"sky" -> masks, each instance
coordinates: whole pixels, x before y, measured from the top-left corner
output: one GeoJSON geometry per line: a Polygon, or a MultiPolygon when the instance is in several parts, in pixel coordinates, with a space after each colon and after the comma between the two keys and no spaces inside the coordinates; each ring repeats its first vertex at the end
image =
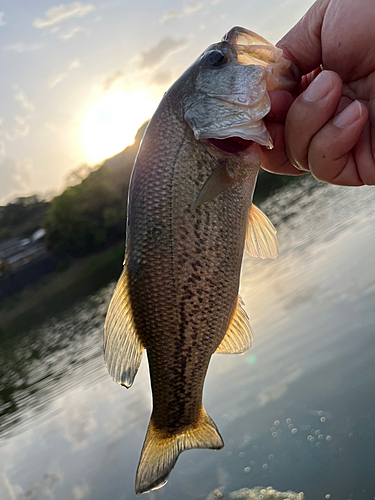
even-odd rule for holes
{"type": "Polygon", "coordinates": [[[0,103],[0,204],[6,203],[17,197],[36,193],[48,198],[64,189],[68,173],[84,165],[95,166],[132,143],[137,129],[152,115],[164,93],[178,76],[211,44],[217,41],[236,24],[256,32],[274,44],[293,26],[312,4],[312,0],[153,0],[93,0],[61,3],[57,0],[0,0],[0,64],[1,68],[0,91],[2,97],[0,103]]]}

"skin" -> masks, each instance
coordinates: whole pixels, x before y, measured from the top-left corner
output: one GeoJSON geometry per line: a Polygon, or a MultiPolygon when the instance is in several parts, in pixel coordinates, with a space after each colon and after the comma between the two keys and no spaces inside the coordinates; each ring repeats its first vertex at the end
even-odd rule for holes
{"type": "Polygon", "coordinates": [[[303,75],[299,89],[294,96],[284,91],[271,92],[272,107],[267,126],[272,136],[275,148],[270,151],[262,150],[262,165],[265,170],[279,174],[300,175],[308,171],[319,180],[329,183],[348,186],[375,185],[375,30],[375,9],[373,0],[360,0],[356,3],[349,0],[317,0],[305,15],[277,45],[284,50],[284,55],[296,64],[303,75]],[[336,121],[340,117],[342,122],[345,114],[347,119],[345,124],[336,121]]]}

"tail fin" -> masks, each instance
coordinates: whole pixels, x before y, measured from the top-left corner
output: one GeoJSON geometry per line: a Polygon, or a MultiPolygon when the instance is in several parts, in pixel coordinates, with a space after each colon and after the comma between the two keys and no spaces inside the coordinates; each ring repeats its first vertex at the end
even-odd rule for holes
{"type": "Polygon", "coordinates": [[[201,417],[196,425],[186,429],[178,434],[167,436],[162,436],[159,430],[154,426],[152,416],[149,424],[138,467],[137,471],[135,489],[136,494],[139,495],[161,487],[167,482],[169,475],[175,464],[180,453],[186,450],[198,448],[221,449],[224,445],[223,441],[215,424],[202,407],[202,413],[201,417]]]}

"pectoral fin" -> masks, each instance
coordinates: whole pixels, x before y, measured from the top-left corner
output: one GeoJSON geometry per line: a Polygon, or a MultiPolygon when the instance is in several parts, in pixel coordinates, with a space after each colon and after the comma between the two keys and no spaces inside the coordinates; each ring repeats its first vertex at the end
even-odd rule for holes
{"type": "Polygon", "coordinates": [[[243,307],[244,305],[242,298],[238,295],[236,307],[234,312],[226,334],[215,353],[224,354],[241,354],[249,349],[252,343],[253,337],[248,317],[243,307]]]}
{"type": "Polygon", "coordinates": [[[248,217],[248,221],[246,233],[246,238],[245,249],[248,254],[253,257],[259,257],[263,259],[269,258],[274,259],[277,257],[279,249],[278,242],[276,235],[276,230],[271,222],[263,212],[253,204],[252,205],[248,217]]]}
{"type": "Polygon", "coordinates": [[[129,298],[127,274],[125,268],[116,286],[115,291],[109,306],[104,328],[104,356],[107,369],[112,378],[119,384],[128,388],[132,385],[140,364],[143,347],[137,335],[134,322],[129,298]]]}
{"type": "Polygon", "coordinates": [[[220,193],[232,185],[235,181],[235,175],[227,164],[228,163],[224,163],[214,170],[208,178],[204,184],[193,206],[193,210],[203,204],[212,200],[217,197],[220,193]]]}

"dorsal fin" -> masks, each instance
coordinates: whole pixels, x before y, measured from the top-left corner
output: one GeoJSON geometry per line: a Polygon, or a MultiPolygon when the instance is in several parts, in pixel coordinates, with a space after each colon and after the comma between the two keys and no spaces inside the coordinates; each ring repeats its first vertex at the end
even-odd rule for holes
{"type": "Polygon", "coordinates": [[[116,286],[107,314],[104,329],[104,358],[107,369],[112,378],[119,384],[129,388],[132,384],[140,364],[143,347],[136,332],[129,298],[127,274],[125,269],[124,269],[116,286]]]}
{"type": "Polygon", "coordinates": [[[242,299],[238,294],[237,303],[227,331],[221,343],[215,353],[224,354],[240,354],[248,350],[251,346],[253,337],[248,317],[244,309],[244,304],[242,299]]]}
{"type": "Polygon", "coordinates": [[[279,249],[276,233],[276,229],[264,213],[259,208],[252,204],[249,212],[247,225],[245,249],[248,254],[253,257],[259,257],[263,259],[269,258],[274,259],[277,257],[279,249]]]}

